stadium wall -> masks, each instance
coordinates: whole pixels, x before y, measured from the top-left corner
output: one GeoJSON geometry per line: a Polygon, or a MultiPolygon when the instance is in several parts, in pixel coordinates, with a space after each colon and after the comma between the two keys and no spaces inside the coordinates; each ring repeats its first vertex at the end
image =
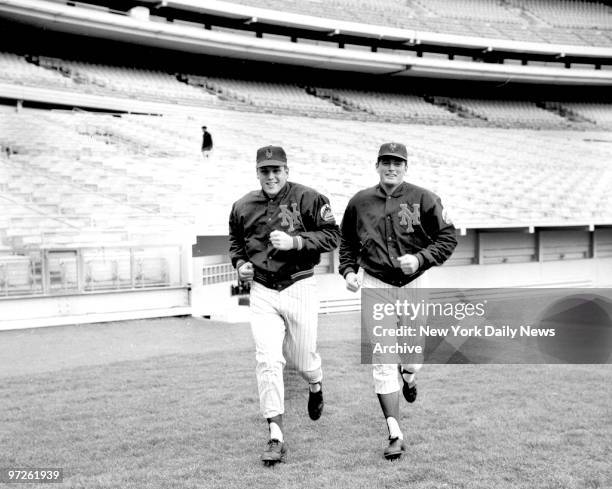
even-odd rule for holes
{"type": "Polygon", "coordinates": [[[0,330],[21,329],[48,326],[52,326],[162,317],[187,315],[191,314],[190,299],[190,288],[185,286],[154,289],[146,289],[135,291],[108,291],[83,294],[68,294],[59,296],[25,297],[5,299],[0,300],[0,308],[2,315],[0,322],[0,330]]]}
{"type": "MultiPolygon", "coordinates": [[[[36,252],[13,255],[0,255],[0,331],[4,330],[161,317],[190,315],[192,311],[191,284],[193,280],[191,250],[189,246],[176,245],[168,248],[175,251],[162,260],[143,260],[140,265],[135,262],[133,254],[128,256],[126,246],[100,248],[99,259],[92,255],[93,261],[85,262],[84,253],[98,248],[77,247],[55,248],[41,251],[39,258],[36,252]],[[123,251],[123,260],[117,259],[113,252],[123,251]],[[20,267],[8,267],[12,262],[20,267]]],[[[167,248],[147,244],[135,247],[145,253],[167,248]]]]}
{"type": "MultiPolygon", "coordinates": [[[[607,227],[574,229],[568,228],[540,229],[531,232],[527,229],[470,229],[458,238],[458,246],[450,260],[443,267],[434,267],[426,273],[425,286],[433,288],[549,287],[603,287],[612,286],[612,229],[607,227]]],[[[214,236],[208,241],[205,236],[200,236],[194,250],[194,278],[192,300],[193,314],[227,322],[248,322],[248,308],[238,305],[238,298],[230,295],[230,285],[237,282],[236,275],[227,255],[222,252],[223,236],[214,236]]],[[[316,269],[320,302],[320,313],[355,311],[360,308],[360,295],[348,292],[341,276],[337,274],[337,251],[324,256],[320,267],[316,269]]]]}

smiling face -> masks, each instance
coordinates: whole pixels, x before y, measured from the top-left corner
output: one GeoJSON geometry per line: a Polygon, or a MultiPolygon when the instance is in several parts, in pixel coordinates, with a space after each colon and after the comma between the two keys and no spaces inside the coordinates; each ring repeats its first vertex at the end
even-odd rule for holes
{"type": "Polygon", "coordinates": [[[388,191],[392,191],[403,182],[407,169],[407,162],[400,158],[393,156],[386,155],[379,158],[376,164],[376,168],[380,178],[380,184],[388,191]]]}
{"type": "Polygon", "coordinates": [[[273,197],[278,194],[287,182],[289,172],[287,166],[263,166],[257,169],[257,176],[262,187],[262,189],[268,196],[273,197]]]}

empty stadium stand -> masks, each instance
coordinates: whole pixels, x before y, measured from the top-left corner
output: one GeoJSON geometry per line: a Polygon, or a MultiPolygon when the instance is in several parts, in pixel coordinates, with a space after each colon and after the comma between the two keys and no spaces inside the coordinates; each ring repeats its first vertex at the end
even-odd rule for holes
{"type": "Polygon", "coordinates": [[[609,109],[609,106],[605,104],[595,103],[578,103],[564,102],[559,105],[583,117],[587,120],[601,127],[610,129],[612,126],[612,114],[609,109]]]}
{"type": "Polygon", "coordinates": [[[60,88],[76,89],[72,80],[63,76],[59,73],[44,70],[29,62],[23,57],[12,53],[0,52],[0,81],[23,85],[40,86],[44,84],[48,86],[60,88]]]}
{"type": "MultiPolygon", "coordinates": [[[[552,128],[569,127],[580,128],[584,125],[577,122],[590,122],[593,127],[608,127],[600,118],[585,118],[581,121],[545,104],[538,105],[530,101],[472,100],[426,95],[336,87],[332,88],[277,82],[241,79],[225,76],[205,76],[188,73],[169,74],[151,70],[86,63],[47,57],[25,57],[3,52],[0,56],[0,81],[24,84],[34,87],[53,88],[71,93],[95,94],[133,100],[137,99],[182,107],[221,107],[230,109],[260,111],[283,114],[301,114],[305,116],[394,121],[420,123],[482,125],[508,127],[552,128]]],[[[80,128],[81,134],[100,140],[112,138],[114,143],[145,149],[152,141],[157,152],[172,152],[178,148],[175,141],[149,133],[146,124],[134,127],[124,125],[119,135],[116,125],[122,125],[121,120],[114,120],[105,126],[99,124],[93,130],[86,125],[80,128]]]]}
{"type": "Polygon", "coordinates": [[[350,21],[361,23],[460,35],[574,45],[612,46],[612,9],[603,3],[593,2],[524,0],[510,0],[501,2],[496,0],[437,0],[433,1],[413,0],[398,2],[387,0],[332,0],[323,2],[311,0],[232,0],[236,3],[281,11],[289,11],[306,15],[350,21]]]}
{"type": "Polygon", "coordinates": [[[206,76],[185,75],[189,83],[198,86],[207,88],[230,100],[257,107],[261,110],[277,110],[282,109],[311,116],[325,114],[323,115],[341,114],[343,111],[342,107],[335,105],[306,92],[302,87],[285,83],[263,82],[206,76]]]}
{"type": "Polygon", "coordinates": [[[494,125],[505,127],[552,128],[559,128],[566,127],[571,125],[570,121],[553,112],[538,107],[534,104],[529,102],[519,101],[488,100],[468,99],[453,99],[453,102],[467,112],[487,121],[494,125]]]}
{"type": "Polygon", "coordinates": [[[577,27],[591,29],[594,27],[606,29],[612,29],[612,11],[609,6],[599,2],[581,2],[574,0],[511,0],[511,3],[529,12],[543,23],[558,27],[577,27]]]}
{"type": "Polygon", "coordinates": [[[458,116],[454,113],[414,95],[384,92],[378,92],[350,89],[337,88],[333,89],[316,88],[316,93],[322,96],[328,97],[350,110],[356,110],[365,112],[374,116],[380,120],[387,120],[410,121],[425,123],[431,122],[444,123],[453,123],[457,121],[458,116]]]}
{"type": "Polygon", "coordinates": [[[24,110],[20,113],[0,112],[1,146],[10,148],[11,155],[3,154],[0,164],[7,181],[3,185],[3,198],[12,203],[11,226],[5,230],[3,244],[15,247],[72,243],[78,245],[129,242],[133,237],[149,235],[146,241],[155,242],[180,224],[187,227],[192,222],[182,206],[166,196],[172,196],[188,185],[177,182],[178,174],[172,180],[163,170],[169,156],[176,156],[196,166],[186,155],[186,148],[175,147],[181,143],[177,135],[170,149],[163,126],[145,126],[142,118],[131,116],[122,121],[110,115],[95,115],[53,111],[24,110]]]}
{"type": "MultiPolygon", "coordinates": [[[[370,183],[374,150],[382,139],[405,140],[413,150],[411,177],[449,197],[457,211],[457,222],[462,226],[497,223],[590,220],[609,217],[608,196],[602,186],[610,172],[608,165],[612,148],[589,141],[601,139],[603,133],[567,130],[570,121],[531,103],[454,99],[455,104],[478,115],[489,127],[466,127],[440,123],[461,120],[456,114],[416,97],[334,89],[328,95],[376,116],[379,120],[357,121],[328,118],[313,119],[280,113],[272,117],[262,113],[206,109],[194,116],[169,115],[159,116],[117,115],[27,109],[17,112],[6,108],[0,112],[0,144],[11,153],[1,153],[3,216],[2,245],[9,248],[65,243],[117,243],[149,235],[148,240],[199,221],[198,233],[225,233],[227,202],[217,202],[225,187],[244,192],[253,186],[254,175],[245,170],[262,140],[287,146],[294,177],[320,186],[320,173],[333,163],[334,173],[325,179],[325,192],[332,196],[340,213],[355,188],[370,183]],[[207,122],[218,142],[214,160],[224,168],[223,172],[204,166],[198,151],[201,124],[207,122]],[[570,187],[589,196],[577,207],[556,207],[570,187]],[[576,161],[583,161],[589,155],[584,170],[600,176],[577,178],[576,161]],[[517,195],[529,196],[535,186],[540,189],[538,195],[516,203],[517,195]],[[402,117],[411,124],[385,123],[384,119],[399,121],[402,117]]],[[[567,107],[593,121],[592,126],[610,124],[609,105],[593,106],[567,103],[567,107]]],[[[316,109],[319,103],[335,107],[332,103],[307,94],[315,102],[309,109],[316,109]]],[[[298,90],[292,89],[286,103],[294,97],[298,90]]]]}
{"type": "Polygon", "coordinates": [[[158,71],[132,67],[103,65],[41,56],[35,56],[27,58],[10,53],[0,53],[0,81],[32,86],[41,86],[83,93],[135,98],[141,100],[189,105],[214,105],[217,101],[217,97],[203,90],[178,81],[176,76],[158,71]]]}

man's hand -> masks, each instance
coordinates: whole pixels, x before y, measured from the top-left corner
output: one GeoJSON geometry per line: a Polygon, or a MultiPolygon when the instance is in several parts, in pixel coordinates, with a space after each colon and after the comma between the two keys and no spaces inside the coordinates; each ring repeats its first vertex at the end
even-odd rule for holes
{"type": "Polygon", "coordinates": [[[419,268],[419,262],[418,258],[414,255],[410,254],[402,255],[398,259],[401,268],[404,274],[410,275],[416,272],[419,268]]]}
{"type": "Polygon", "coordinates": [[[282,231],[276,230],[270,233],[270,241],[274,248],[280,250],[284,250],[284,251],[292,249],[294,245],[293,237],[282,231]]]}
{"type": "Polygon", "coordinates": [[[347,289],[352,292],[356,292],[360,289],[361,283],[357,274],[353,272],[349,272],[345,277],[346,285],[347,289]]]}
{"type": "Polygon", "coordinates": [[[238,275],[240,280],[242,281],[249,282],[253,280],[254,272],[253,266],[251,262],[244,262],[238,269],[238,275]]]}

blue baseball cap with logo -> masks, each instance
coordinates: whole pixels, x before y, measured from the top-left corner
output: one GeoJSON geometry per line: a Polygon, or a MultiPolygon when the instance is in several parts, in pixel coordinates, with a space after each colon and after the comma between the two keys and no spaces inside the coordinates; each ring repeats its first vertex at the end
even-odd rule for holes
{"type": "Polygon", "coordinates": [[[286,154],[283,148],[279,146],[265,146],[257,150],[256,163],[256,168],[259,168],[267,166],[283,166],[287,165],[287,159],[286,154]]]}
{"type": "Polygon", "coordinates": [[[407,161],[407,150],[405,145],[401,143],[390,142],[382,144],[379,150],[378,157],[387,156],[393,156],[407,161]]]}

